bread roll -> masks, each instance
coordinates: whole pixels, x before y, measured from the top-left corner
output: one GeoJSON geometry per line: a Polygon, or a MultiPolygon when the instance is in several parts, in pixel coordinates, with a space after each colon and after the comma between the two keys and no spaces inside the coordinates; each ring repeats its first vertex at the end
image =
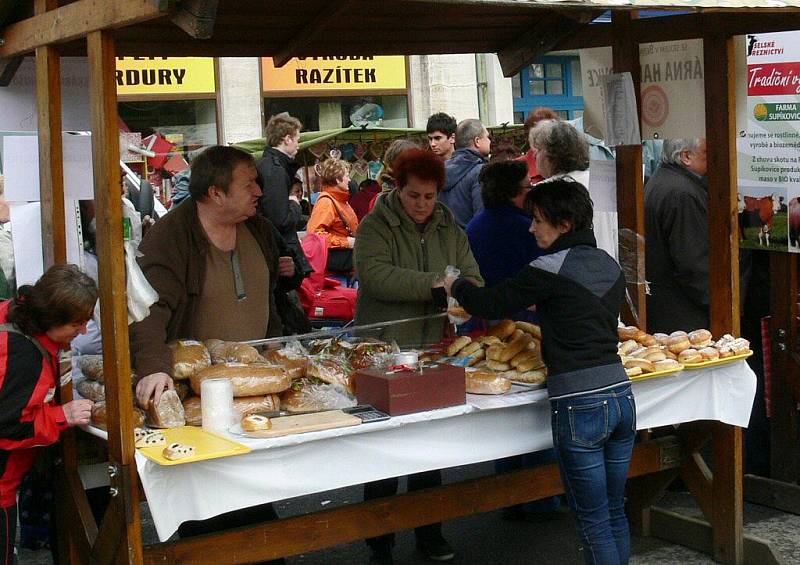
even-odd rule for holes
{"type": "Polygon", "coordinates": [[[521,330],[531,335],[535,338],[541,340],[541,329],[538,325],[527,322],[521,321],[517,321],[515,324],[516,328],[521,330]]]}
{"type": "Polygon", "coordinates": [[[537,355],[518,364],[516,367],[520,372],[526,372],[537,369],[541,369],[545,367],[544,363],[541,356],[537,355]]]}
{"type": "Polygon", "coordinates": [[[215,339],[209,339],[204,342],[207,349],[210,355],[212,363],[216,364],[228,362],[247,363],[254,363],[260,361],[260,356],[258,352],[254,347],[236,342],[226,341],[215,339]]]}
{"type": "Polygon", "coordinates": [[[640,347],[638,343],[634,340],[627,340],[620,344],[618,351],[621,355],[629,355],[640,347]]]}
{"type": "Polygon", "coordinates": [[[669,359],[665,359],[654,363],[655,371],[661,371],[675,369],[682,369],[684,366],[677,361],[669,359]]]}
{"type": "Polygon", "coordinates": [[[511,370],[511,364],[492,360],[487,360],[486,366],[490,369],[494,371],[501,372],[511,370]]]}
{"type": "MultiPolygon", "coordinates": [[[[233,405],[234,409],[241,418],[251,414],[258,413],[274,412],[280,410],[280,400],[278,394],[271,394],[269,395],[234,398],[233,405]]],[[[194,396],[186,399],[183,403],[186,422],[187,425],[202,426],[201,397],[194,396]]]]}
{"type": "Polygon", "coordinates": [[[538,339],[534,337],[534,339],[526,346],[526,350],[533,351],[541,351],[541,340],[538,339]]]}
{"type": "Polygon", "coordinates": [[[698,350],[703,359],[709,361],[718,359],[720,355],[718,350],[713,347],[704,347],[698,350]]]}
{"type": "Polygon", "coordinates": [[[704,360],[701,354],[695,349],[690,348],[682,351],[678,354],[678,362],[684,364],[693,364],[702,362],[704,360]]]}
{"type": "Polygon", "coordinates": [[[173,443],[163,449],[163,456],[169,460],[177,460],[187,458],[195,455],[195,448],[189,445],[178,443],[173,443]]]}
{"type": "Polygon", "coordinates": [[[512,384],[510,380],[492,372],[478,370],[465,373],[466,381],[466,392],[474,394],[491,394],[496,395],[510,391],[512,384]]]}
{"type": "Polygon", "coordinates": [[[107,421],[106,404],[104,400],[100,402],[95,402],[91,409],[91,424],[95,427],[103,429],[107,429],[107,421]]]}
{"type": "Polygon", "coordinates": [[[487,361],[498,361],[505,347],[502,343],[497,345],[493,345],[487,348],[486,357],[487,361]]]}
{"type": "Polygon", "coordinates": [[[104,383],[103,364],[103,359],[102,355],[81,355],[78,359],[78,365],[82,374],[88,379],[96,382],[104,383]]]}
{"type": "Polygon", "coordinates": [[[622,365],[627,369],[633,367],[640,367],[643,372],[654,372],[654,365],[652,362],[645,359],[637,358],[630,358],[622,365]]]}
{"type": "Polygon", "coordinates": [[[658,346],[649,346],[651,347],[641,348],[631,353],[629,357],[643,358],[647,358],[647,356],[654,353],[659,353],[663,350],[658,346]]]}
{"type": "Polygon", "coordinates": [[[173,364],[173,377],[179,380],[188,379],[211,364],[211,357],[205,345],[198,341],[190,340],[179,340],[169,345],[172,350],[173,364]]]}
{"type": "Polygon", "coordinates": [[[680,330],[676,330],[669,335],[669,337],[687,337],[688,339],[688,335],[686,331],[680,330]]]}
{"type": "Polygon", "coordinates": [[[510,360],[511,365],[516,368],[521,364],[526,362],[532,359],[539,357],[538,352],[534,351],[523,350],[510,360]]]}
{"type": "Polygon", "coordinates": [[[642,368],[637,366],[633,366],[635,367],[625,368],[625,371],[628,377],[632,377],[634,376],[641,375],[642,373],[642,368]]]}
{"type": "Polygon", "coordinates": [[[269,363],[284,367],[292,380],[302,378],[306,376],[309,361],[308,357],[302,357],[289,354],[282,350],[275,350],[267,351],[263,358],[269,363]]]}
{"type": "Polygon", "coordinates": [[[495,336],[485,335],[487,336],[481,336],[478,340],[481,344],[488,347],[492,345],[501,344],[502,340],[495,336]]]}
{"type": "Polygon", "coordinates": [[[105,388],[103,384],[92,380],[84,379],[76,383],[75,387],[78,393],[84,398],[96,402],[105,401],[105,388]]]}
{"type": "Polygon", "coordinates": [[[502,363],[507,363],[520,352],[524,350],[528,343],[534,340],[531,335],[527,333],[521,332],[522,334],[510,342],[502,352],[498,360],[502,363]]]}
{"type": "Polygon", "coordinates": [[[472,359],[468,362],[468,366],[473,366],[477,364],[481,361],[485,359],[485,354],[487,350],[480,348],[472,355],[472,359]]]}
{"type": "Polygon", "coordinates": [[[180,427],[185,425],[185,413],[181,402],[175,390],[167,390],[163,392],[157,405],[156,406],[151,398],[146,411],[147,419],[147,425],[151,427],[162,428],[173,428],[180,427]]]}
{"type": "Polygon", "coordinates": [[[453,316],[454,318],[458,318],[462,320],[468,320],[473,316],[467,312],[463,307],[456,305],[449,307],[447,311],[449,315],[453,316]]]}
{"type": "Polygon", "coordinates": [[[642,347],[638,347],[638,348],[630,352],[627,356],[627,357],[636,358],[642,358],[648,353],[647,348],[642,347]]]}
{"type": "Polygon", "coordinates": [[[521,382],[532,384],[538,384],[542,383],[546,381],[546,370],[538,369],[524,372],[520,372],[515,380],[521,382]]]}
{"type": "Polygon", "coordinates": [[[667,359],[666,355],[663,350],[657,349],[659,350],[648,352],[644,357],[644,359],[656,363],[667,359]]]}
{"type": "Polygon", "coordinates": [[[258,431],[271,429],[272,425],[271,420],[264,416],[257,414],[253,414],[245,416],[241,420],[241,428],[245,431],[258,431]]]}
{"type": "Polygon", "coordinates": [[[490,329],[487,333],[491,336],[495,336],[502,340],[505,340],[512,335],[512,334],[516,329],[515,323],[511,320],[502,320],[490,329]]]}
{"type": "Polygon", "coordinates": [[[687,349],[691,348],[691,343],[686,335],[677,335],[669,337],[667,348],[672,352],[679,355],[683,351],[687,349]]]}
{"type": "Polygon", "coordinates": [[[519,329],[515,329],[510,336],[506,339],[506,343],[509,343],[517,339],[524,334],[526,333],[519,329]]]}
{"type": "Polygon", "coordinates": [[[734,353],[732,349],[728,346],[723,346],[718,348],[720,358],[726,358],[734,356],[734,353]]]}
{"type": "Polygon", "coordinates": [[[291,379],[285,369],[279,366],[263,364],[252,364],[225,363],[210,366],[191,378],[191,385],[194,392],[200,395],[202,382],[207,379],[226,378],[232,382],[234,397],[242,397],[263,395],[277,393],[287,389],[291,384],[291,379]]]}
{"type": "Polygon", "coordinates": [[[639,343],[646,347],[657,345],[658,343],[654,336],[646,333],[639,337],[639,343]]]}
{"type": "Polygon", "coordinates": [[[457,357],[467,357],[472,355],[479,350],[482,350],[482,347],[480,343],[476,341],[472,341],[472,342],[468,344],[464,347],[458,352],[457,357]]]}
{"type": "Polygon", "coordinates": [[[663,346],[667,345],[667,341],[670,336],[666,334],[662,333],[654,333],[653,336],[658,344],[663,346]]]}
{"type": "Polygon", "coordinates": [[[135,447],[137,448],[152,447],[166,444],[166,437],[162,432],[149,430],[144,430],[143,436],[140,432],[139,437],[135,439],[135,447]]]}
{"type": "Polygon", "coordinates": [[[711,332],[705,329],[698,329],[700,330],[695,330],[689,333],[688,337],[693,347],[698,349],[706,346],[710,344],[712,340],[712,336],[711,332]]]}
{"type": "Polygon", "coordinates": [[[678,358],[678,356],[674,353],[670,351],[667,349],[665,352],[667,359],[677,360],[678,358]]]}
{"type": "Polygon", "coordinates": [[[456,355],[459,351],[471,343],[472,339],[468,336],[460,336],[453,341],[447,348],[447,355],[451,357],[456,355]]]}

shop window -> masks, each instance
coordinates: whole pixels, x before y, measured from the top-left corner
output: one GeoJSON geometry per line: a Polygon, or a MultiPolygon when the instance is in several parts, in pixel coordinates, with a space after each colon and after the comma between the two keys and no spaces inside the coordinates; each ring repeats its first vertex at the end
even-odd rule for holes
{"type": "Polygon", "coordinates": [[[512,93],[516,123],[523,123],[526,116],[533,109],[540,106],[552,108],[566,119],[573,119],[579,116],[578,112],[583,109],[582,87],[580,83],[580,64],[578,56],[549,56],[536,61],[512,78],[512,93]]]}
{"type": "Polygon", "coordinates": [[[406,96],[362,96],[358,97],[324,97],[292,98],[274,98],[265,100],[265,117],[268,117],[284,111],[296,117],[303,123],[304,131],[318,131],[352,126],[355,119],[359,124],[375,121],[380,115],[380,126],[408,128],[408,109],[406,96]]]}

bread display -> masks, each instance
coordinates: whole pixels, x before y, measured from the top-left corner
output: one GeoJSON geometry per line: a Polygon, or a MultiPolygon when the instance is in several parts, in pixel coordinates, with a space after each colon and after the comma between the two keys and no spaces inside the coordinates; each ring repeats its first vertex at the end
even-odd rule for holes
{"type": "Polygon", "coordinates": [[[216,365],[212,365],[204,369],[190,379],[192,389],[196,394],[200,394],[202,381],[209,379],[226,378],[232,382],[234,397],[256,396],[277,393],[287,389],[291,383],[291,378],[285,369],[281,366],[259,363],[248,364],[236,363],[223,363],[216,365]]]}
{"type": "Polygon", "coordinates": [[[352,371],[348,364],[339,357],[331,356],[317,356],[310,360],[307,372],[307,376],[316,378],[326,383],[342,387],[348,391],[352,389],[350,378],[352,371]]]}
{"type": "Polygon", "coordinates": [[[163,449],[163,456],[169,460],[177,460],[186,458],[195,455],[195,448],[189,445],[178,443],[173,443],[163,449]]]}
{"type": "Polygon", "coordinates": [[[135,430],[135,447],[138,448],[152,447],[166,444],[166,436],[161,432],[150,430],[142,430],[137,433],[135,430]]]}
{"type": "Polygon", "coordinates": [[[301,378],[305,376],[307,369],[309,360],[307,356],[301,356],[293,353],[286,349],[274,349],[266,352],[263,357],[266,362],[284,367],[292,380],[301,378]]]}
{"type": "Polygon", "coordinates": [[[341,387],[336,387],[308,378],[294,381],[289,389],[280,394],[280,408],[288,412],[297,413],[346,408],[355,405],[354,401],[342,391],[341,387]]]}
{"type": "Polygon", "coordinates": [[[148,426],[159,428],[173,428],[180,427],[185,425],[185,415],[183,406],[175,390],[167,390],[162,393],[157,405],[150,399],[146,412],[146,421],[148,426]]]}
{"type": "Polygon", "coordinates": [[[251,414],[241,419],[241,427],[243,431],[254,431],[267,430],[271,428],[271,422],[269,418],[258,414],[251,414]]]}
{"type": "MultiPolygon", "coordinates": [[[[234,410],[238,413],[241,418],[251,414],[258,413],[274,412],[280,410],[280,397],[276,394],[268,394],[268,395],[245,397],[234,398],[233,403],[234,410]]],[[[201,398],[196,396],[188,398],[183,402],[186,424],[196,426],[202,426],[202,417],[201,398]]]]}
{"type": "Polygon", "coordinates": [[[78,364],[80,371],[87,379],[101,383],[104,383],[103,364],[103,355],[81,355],[78,359],[78,364]]]}
{"type": "Polygon", "coordinates": [[[495,373],[486,371],[477,370],[471,371],[465,373],[466,381],[466,392],[474,394],[502,394],[509,391],[512,385],[510,380],[495,373]]]}
{"type": "Polygon", "coordinates": [[[217,339],[210,339],[203,342],[210,356],[211,363],[216,364],[229,362],[240,363],[254,363],[260,361],[261,357],[259,353],[254,347],[236,342],[225,341],[217,339]]]}
{"type": "Polygon", "coordinates": [[[78,393],[84,398],[96,402],[105,401],[105,386],[100,382],[87,379],[84,379],[77,382],[75,386],[78,393]]]}
{"type": "Polygon", "coordinates": [[[211,358],[209,352],[204,344],[198,341],[190,340],[179,340],[170,344],[173,360],[173,377],[178,380],[189,379],[196,374],[211,364],[211,358]]]}

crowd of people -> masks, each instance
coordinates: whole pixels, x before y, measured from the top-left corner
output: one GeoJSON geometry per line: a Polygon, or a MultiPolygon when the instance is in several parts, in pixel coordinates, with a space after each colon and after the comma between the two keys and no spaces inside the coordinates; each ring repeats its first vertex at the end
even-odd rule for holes
{"type": "MultiPolygon", "coordinates": [[[[577,518],[587,564],[626,564],[631,550],[623,503],[625,483],[635,435],[635,399],[617,353],[617,329],[626,283],[616,259],[616,237],[594,208],[588,187],[589,145],[584,135],[550,109],[538,108],[525,121],[531,151],[523,155],[510,147],[493,147],[489,131],[477,118],[458,121],[444,113],[433,114],[427,123],[428,148],[407,139],[394,140],[386,150],[381,175],[353,189],[349,163],[332,154],[314,168],[322,186],[313,207],[305,197],[296,157],[302,123],[285,112],[271,117],[266,127],[267,147],[258,159],[234,147],[213,146],[194,157],[183,200],[148,229],[139,247],[138,264],[159,298],[146,318],[129,326],[132,368],[141,377],[134,392],[140,406],[159,401],[163,391],[174,388],[169,343],[177,339],[240,341],[300,333],[308,327],[296,291],[311,270],[298,233],[314,233],[324,237],[328,247],[326,270],[358,279],[356,325],[420,317],[444,311],[449,295],[486,324],[507,317],[541,324],[551,406],[554,453],[498,463],[498,471],[557,460],[565,487],[567,502],[577,518]],[[444,276],[448,265],[459,269],[459,278],[444,276]]],[[[4,551],[1,565],[11,563],[16,489],[36,454],[32,447],[54,442],[65,427],[87,422],[91,402],[79,400],[59,406],[49,392],[55,388],[55,355],[86,329],[98,294],[93,282],[72,266],[56,266],[33,286],[20,288],[13,299],[0,303],[0,446],[0,550],[4,551]]],[[[708,326],[707,250],[693,239],[707,214],[705,140],[677,140],[665,143],[664,164],[651,179],[646,194],[648,273],[653,273],[653,298],[647,311],[659,331],[708,326]],[[663,326],[659,314],[668,310],[677,328],[663,326]],[[686,316],[676,321],[674,308],[684,300],[686,316]]],[[[442,341],[447,320],[435,317],[411,323],[385,326],[381,338],[405,348],[442,341]]],[[[180,526],[181,538],[276,518],[272,505],[267,504],[180,526]]],[[[443,536],[440,523],[416,529],[417,548],[427,558],[450,561],[456,553],[443,536]]],[[[374,563],[392,563],[392,534],[368,540],[374,563]]],[[[399,480],[392,478],[363,485],[365,500],[395,494],[399,480]]],[[[554,511],[561,504],[557,497],[544,506],[526,505],[506,514],[509,519],[528,519],[530,513],[554,511]]],[[[409,476],[409,491],[442,484],[440,470],[409,476]]]]}

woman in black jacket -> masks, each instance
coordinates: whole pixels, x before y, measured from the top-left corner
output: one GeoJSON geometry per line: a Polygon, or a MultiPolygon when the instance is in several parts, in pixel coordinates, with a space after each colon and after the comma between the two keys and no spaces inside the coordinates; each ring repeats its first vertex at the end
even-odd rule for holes
{"type": "Polygon", "coordinates": [[[624,511],[625,484],[636,431],[635,404],[628,378],[617,354],[617,325],[625,287],[622,271],[614,259],[597,247],[591,226],[593,213],[591,200],[585,187],[569,178],[538,185],[526,198],[526,206],[534,217],[530,230],[545,253],[523,268],[517,276],[491,288],[477,288],[468,279],[446,280],[445,287],[470,314],[492,319],[507,317],[522,309],[535,305],[542,325],[542,353],[547,366],[553,440],[568,501],[578,519],[587,564],[617,565],[627,563],[630,551],[630,535],[624,511]]]}

